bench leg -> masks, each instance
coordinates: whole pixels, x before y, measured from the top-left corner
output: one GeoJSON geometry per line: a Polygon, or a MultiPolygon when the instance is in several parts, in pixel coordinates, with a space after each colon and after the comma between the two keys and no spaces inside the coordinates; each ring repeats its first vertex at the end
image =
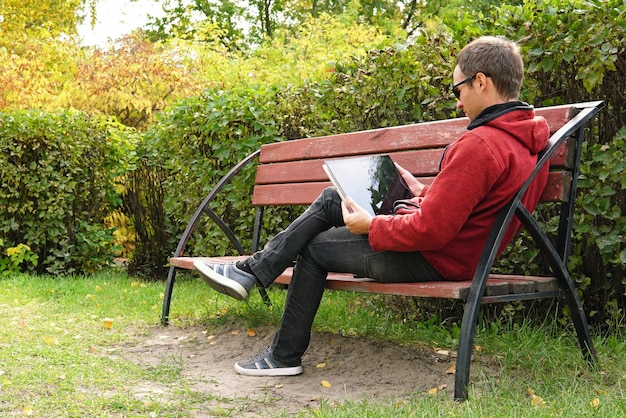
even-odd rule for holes
{"type": "Polygon", "coordinates": [[[468,391],[467,387],[469,382],[472,350],[475,331],[480,303],[479,304],[480,297],[476,298],[468,297],[463,316],[462,321],[457,352],[454,393],[454,400],[459,401],[464,401],[468,399],[468,391]]]}
{"type": "Polygon", "coordinates": [[[161,316],[160,321],[162,326],[167,326],[169,322],[169,314],[172,294],[175,281],[176,269],[174,266],[171,266],[169,271],[165,290],[161,316]]]}
{"type": "Polygon", "coordinates": [[[597,356],[593,342],[590,333],[589,327],[583,307],[574,285],[568,274],[568,276],[562,279],[561,287],[565,292],[565,297],[569,306],[571,318],[576,330],[577,336],[583,355],[587,362],[591,365],[597,364],[597,356]]]}

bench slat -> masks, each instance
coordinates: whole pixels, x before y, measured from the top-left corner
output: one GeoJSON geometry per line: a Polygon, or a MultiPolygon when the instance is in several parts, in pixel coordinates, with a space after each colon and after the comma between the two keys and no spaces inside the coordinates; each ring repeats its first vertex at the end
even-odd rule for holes
{"type": "MultiPolygon", "coordinates": [[[[293,161],[269,164],[262,164],[258,166],[255,181],[256,185],[327,181],[328,177],[322,167],[324,160],[318,159],[293,161]]],[[[423,150],[388,153],[392,159],[417,177],[426,176],[434,176],[438,173],[440,160],[444,149],[428,149],[423,150]]],[[[572,152],[568,151],[568,144],[563,144],[555,153],[550,160],[551,169],[559,169],[571,167],[572,152]]],[[[343,158],[355,156],[345,149],[337,158],[343,158]]],[[[330,157],[326,159],[334,159],[330,157]]]]}
{"type": "MultiPolygon", "coordinates": [[[[328,180],[315,182],[274,184],[257,185],[254,189],[252,199],[252,204],[256,206],[293,205],[307,205],[313,202],[319,195],[324,188],[332,185],[328,180]]],[[[547,202],[566,201],[569,189],[564,186],[569,185],[571,178],[571,173],[562,171],[557,172],[551,172],[548,177],[548,181],[542,195],[541,200],[547,202]]],[[[419,178],[419,180],[425,184],[429,184],[433,180],[426,178],[419,178]]]]}
{"type": "MultiPolygon", "coordinates": [[[[312,142],[308,138],[262,145],[259,160],[261,164],[279,162],[329,158],[346,155],[346,150],[353,150],[353,155],[396,152],[406,150],[410,150],[434,148],[442,148],[459,138],[466,130],[469,121],[466,117],[447,120],[383,128],[365,131],[319,137],[312,142]]],[[[571,106],[558,106],[556,107],[535,109],[537,115],[543,116],[548,122],[551,133],[555,132],[569,120],[571,106]]]]}

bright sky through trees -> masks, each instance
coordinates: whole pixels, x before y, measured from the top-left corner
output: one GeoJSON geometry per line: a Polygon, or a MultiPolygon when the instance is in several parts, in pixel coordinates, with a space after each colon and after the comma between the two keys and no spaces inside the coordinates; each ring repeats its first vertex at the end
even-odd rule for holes
{"type": "Polygon", "coordinates": [[[91,29],[89,15],[86,20],[78,29],[79,34],[83,40],[82,43],[87,46],[105,46],[109,39],[116,39],[147,23],[148,19],[148,15],[157,16],[161,16],[163,12],[160,3],[154,0],[138,0],[134,1],[126,0],[98,0],[96,10],[96,25],[91,29]]]}

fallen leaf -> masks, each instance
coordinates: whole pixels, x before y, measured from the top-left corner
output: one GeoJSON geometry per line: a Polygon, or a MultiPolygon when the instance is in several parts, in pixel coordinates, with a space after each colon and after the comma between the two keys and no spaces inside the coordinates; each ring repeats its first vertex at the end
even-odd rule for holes
{"type": "Polygon", "coordinates": [[[446,371],[446,374],[450,375],[451,374],[455,374],[456,368],[456,364],[451,364],[446,371]]]}
{"type": "Polygon", "coordinates": [[[330,388],[331,387],[331,383],[325,380],[322,380],[321,383],[322,386],[326,388],[330,388]]]}
{"type": "Polygon", "coordinates": [[[600,399],[596,397],[597,398],[593,398],[590,402],[590,405],[595,408],[599,407],[600,405],[600,399]]]}
{"type": "Polygon", "coordinates": [[[427,391],[428,395],[434,395],[438,393],[438,388],[436,387],[434,387],[427,391]]]}
{"type": "Polygon", "coordinates": [[[105,318],[104,320],[103,327],[107,329],[108,329],[112,328],[113,324],[113,323],[112,319],[105,318]]]}
{"type": "Polygon", "coordinates": [[[445,389],[447,388],[447,384],[443,384],[438,387],[438,388],[440,391],[445,389]]]}
{"type": "Polygon", "coordinates": [[[326,367],[326,363],[322,362],[323,363],[318,363],[316,366],[317,369],[326,367]]]}
{"type": "Polygon", "coordinates": [[[238,330],[234,330],[236,331],[232,331],[231,334],[231,335],[235,336],[239,335],[240,331],[238,330]]]}
{"type": "Polygon", "coordinates": [[[250,337],[255,337],[256,335],[256,333],[254,329],[248,329],[247,331],[247,335],[250,337]]]}
{"type": "Polygon", "coordinates": [[[276,389],[281,389],[283,386],[283,384],[278,384],[273,387],[276,389]]]}
{"type": "Polygon", "coordinates": [[[207,338],[207,340],[212,340],[216,338],[216,336],[214,335],[209,335],[207,338]]]}
{"type": "Polygon", "coordinates": [[[540,397],[536,395],[532,395],[531,398],[531,405],[538,407],[545,407],[547,406],[544,400],[540,397]]]}

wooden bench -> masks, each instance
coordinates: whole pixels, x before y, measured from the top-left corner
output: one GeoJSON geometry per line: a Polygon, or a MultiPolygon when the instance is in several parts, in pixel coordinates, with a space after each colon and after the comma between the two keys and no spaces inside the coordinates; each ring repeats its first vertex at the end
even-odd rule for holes
{"type": "MultiPolygon", "coordinates": [[[[480,304],[546,298],[563,297],[567,300],[583,354],[588,361],[595,362],[596,356],[585,315],[567,267],[572,229],[572,222],[585,124],[602,108],[600,101],[535,109],[536,113],[547,119],[551,132],[550,143],[540,158],[534,172],[510,203],[501,212],[483,252],[479,266],[472,280],[457,282],[381,283],[365,278],[356,278],[349,274],[330,273],[327,280],[328,289],[430,298],[462,299],[466,301],[457,353],[454,397],[458,400],[466,400],[473,340],[480,304]],[[529,232],[550,268],[551,274],[545,277],[489,274],[504,233],[513,215],[517,216],[529,232]],[[560,208],[560,221],[554,245],[520,201],[530,181],[544,164],[549,164],[551,169],[547,185],[542,196],[541,202],[555,202],[560,208]]],[[[184,256],[186,245],[200,217],[207,213],[223,231],[241,257],[213,257],[206,260],[233,261],[259,249],[264,208],[269,206],[308,205],[330,184],[321,164],[326,159],[359,155],[388,153],[398,163],[409,170],[423,183],[430,183],[438,171],[438,165],[444,148],[463,134],[468,123],[466,117],[447,120],[267,144],[243,160],[221,179],[201,204],[187,226],[172,259],[165,292],[161,321],[165,325],[168,321],[171,297],[177,269],[193,269],[194,258],[184,256]],[[252,203],[256,208],[255,224],[252,233],[252,248],[245,249],[233,232],[209,207],[220,190],[244,167],[258,160],[252,203]]],[[[293,271],[290,267],[275,282],[288,285],[293,271]]],[[[268,299],[262,288],[262,297],[268,299]]]]}

